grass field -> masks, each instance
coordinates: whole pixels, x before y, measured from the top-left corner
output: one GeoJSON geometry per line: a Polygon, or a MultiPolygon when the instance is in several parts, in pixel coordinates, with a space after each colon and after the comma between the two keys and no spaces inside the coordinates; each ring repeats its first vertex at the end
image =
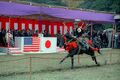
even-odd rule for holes
{"type": "Polygon", "coordinates": [[[76,55],[75,58],[75,68],[71,70],[70,67],[71,65],[69,57],[65,62],[64,62],[61,64],[59,64],[59,61],[66,55],[65,53],[61,53],[55,54],[57,53],[51,54],[40,54],[30,55],[30,54],[18,56],[14,56],[8,55],[4,56],[0,56],[0,80],[30,80],[30,69],[32,72],[32,76],[31,80],[120,80],[120,49],[110,49],[108,50],[104,50],[102,51],[103,55],[100,55],[96,54],[98,61],[101,65],[102,66],[96,66],[92,60],[88,55],[81,55],[80,58],[80,63],[78,63],[78,60],[76,55]],[[31,69],[30,66],[30,64],[31,65],[31,69]],[[32,57],[31,59],[29,58],[32,57]],[[110,55],[111,54],[113,55],[110,55]],[[4,61],[6,62],[3,62],[4,61]],[[30,63],[31,61],[31,64],[30,63]]]}

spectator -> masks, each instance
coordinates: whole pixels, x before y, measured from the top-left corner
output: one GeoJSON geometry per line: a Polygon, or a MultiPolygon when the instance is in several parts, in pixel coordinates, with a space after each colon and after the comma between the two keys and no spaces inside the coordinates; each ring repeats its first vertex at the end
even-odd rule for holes
{"type": "Polygon", "coordinates": [[[34,37],[38,36],[38,31],[37,30],[33,32],[32,36],[34,37]]]}
{"type": "Polygon", "coordinates": [[[35,32],[35,33],[37,37],[39,33],[37,29],[35,32]]]}
{"type": "Polygon", "coordinates": [[[112,31],[109,30],[107,33],[108,39],[108,48],[111,48],[112,46],[112,31]]]}
{"type": "Polygon", "coordinates": [[[57,39],[57,46],[62,47],[62,42],[63,44],[62,38],[62,34],[61,36],[60,30],[59,30],[56,35],[57,39]]]}
{"type": "Polygon", "coordinates": [[[31,36],[32,34],[30,29],[28,29],[27,32],[27,36],[31,36]]]}
{"type": "Polygon", "coordinates": [[[25,35],[25,29],[22,29],[20,33],[20,35],[24,37],[25,35]]]}
{"type": "Polygon", "coordinates": [[[19,36],[18,32],[20,32],[18,30],[14,30],[15,37],[16,35],[18,37],[19,36]]]}
{"type": "Polygon", "coordinates": [[[118,34],[115,34],[114,37],[114,48],[115,48],[119,47],[117,46],[118,42],[118,34]]]}
{"type": "Polygon", "coordinates": [[[120,48],[120,31],[118,34],[118,48],[120,48]]]}
{"type": "Polygon", "coordinates": [[[94,47],[97,48],[101,48],[101,40],[99,35],[97,35],[97,32],[94,36],[93,41],[94,47]]]}
{"type": "Polygon", "coordinates": [[[44,34],[43,32],[44,37],[50,37],[49,31],[45,30],[44,29],[44,34]]]}
{"type": "Polygon", "coordinates": [[[2,46],[7,46],[5,36],[6,32],[5,29],[2,29],[1,32],[1,37],[2,39],[1,40],[2,46]]]}
{"type": "Polygon", "coordinates": [[[108,39],[106,35],[106,31],[105,30],[102,34],[102,40],[101,38],[102,42],[102,47],[105,48],[108,46],[108,39]]]}
{"type": "Polygon", "coordinates": [[[2,46],[2,32],[0,30],[0,46],[2,46]]]}
{"type": "Polygon", "coordinates": [[[9,43],[10,46],[14,47],[14,42],[12,32],[8,31],[7,32],[5,36],[7,45],[9,43]]]}

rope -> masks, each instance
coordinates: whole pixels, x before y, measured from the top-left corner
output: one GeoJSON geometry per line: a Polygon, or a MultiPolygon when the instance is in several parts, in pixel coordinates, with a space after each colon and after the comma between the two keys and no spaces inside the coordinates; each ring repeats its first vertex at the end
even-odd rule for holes
{"type": "Polygon", "coordinates": [[[64,59],[62,58],[57,58],[53,57],[55,58],[47,57],[32,57],[30,58],[35,58],[46,59],[64,59]]]}
{"type": "MultiPolygon", "coordinates": [[[[0,61],[0,63],[5,62],[9,62],[22,60],[27,59],[29,59],[30,57],[25,57],[27,58],[23,58],[12,60],[0,61]]],[[[62,58],[57,58],[53,57],[55,58],[51,57],[31,57],[32,58],[36,58],[45,59],[54,59],[52,60],[59,59],[64,59],[62,58]]],[[[89,56],[89,55],[85,57],[80,57],[82,58],[86,58],[93,57],[95,56],[89,56]]],[[[103,54],[101,55],[96,55],[96,57],[103,56],[103,54]]]]}
{"type": "Polygon", "coordinates": [[[30,58],[28,56],[27,58],[23,58],[12,60],[0,61],[0,63],[5,62],[9,62],[22,60],[30,58]]]}

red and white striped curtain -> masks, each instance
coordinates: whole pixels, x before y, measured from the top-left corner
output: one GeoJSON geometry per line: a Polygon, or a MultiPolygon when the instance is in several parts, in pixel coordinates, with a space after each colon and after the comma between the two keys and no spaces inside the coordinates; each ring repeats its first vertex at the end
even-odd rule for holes
{"type": "Polygon", "coordinates": [[[63,22],[59,22],[44,20],[39,20],[41,21],[35,20],[25,19],[18,17],[20,18],[12,18],[4,17],[0,17],[0,30],[3,29],[9,30],[7,29],[11,28],[9,29],[13,29],[17,30],[15,29],[20,30],[24,29],[27,30],[27,29],[38,30],[40,34],[42,32],[45,30],[49,31],[50,34],[53,35],[58,33],[59,30],[61,32],[61,34],[65,34],[67,31],[72,32],[72,31],[74,27],[73,22],[66,22],[64,26],[63,22]]]}
{"type": "Polygon", "coordinates": [[[65,24],[64,27],[64,34],[68,32],[71,33],[74,28],[74,26],[73,22],[65,22],[67,23],[63,23],[65,24]]]}
{"type": "Polygon", "coordinates": [[[0,17],[1,27],[1,29],[6,29],[6,23],[9,22],[9,18],[4,17],[0,17]]]}

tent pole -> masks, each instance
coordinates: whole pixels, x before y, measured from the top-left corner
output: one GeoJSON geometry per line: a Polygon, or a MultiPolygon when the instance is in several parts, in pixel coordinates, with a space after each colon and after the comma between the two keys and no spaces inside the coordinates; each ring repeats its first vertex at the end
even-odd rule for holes
{"type": "Polygon", "coordinates": [[[93,23],[91,21],[90,25],[91,23],[90,34],[92,40],[93,30],[93,23]]]}
{"type": "Polygon", "coordinates": [[[112,49],[114,46],[114,38],[115,28],[115,24],[113,24],[113,28],[112,35],[112,49]]]}
{"type": "Polygon", "coordinates": [[[115,34],[117,29],[116,28],[116,23],[114,23],[114,30],[115,28],[114,32],[115,34]]]}

